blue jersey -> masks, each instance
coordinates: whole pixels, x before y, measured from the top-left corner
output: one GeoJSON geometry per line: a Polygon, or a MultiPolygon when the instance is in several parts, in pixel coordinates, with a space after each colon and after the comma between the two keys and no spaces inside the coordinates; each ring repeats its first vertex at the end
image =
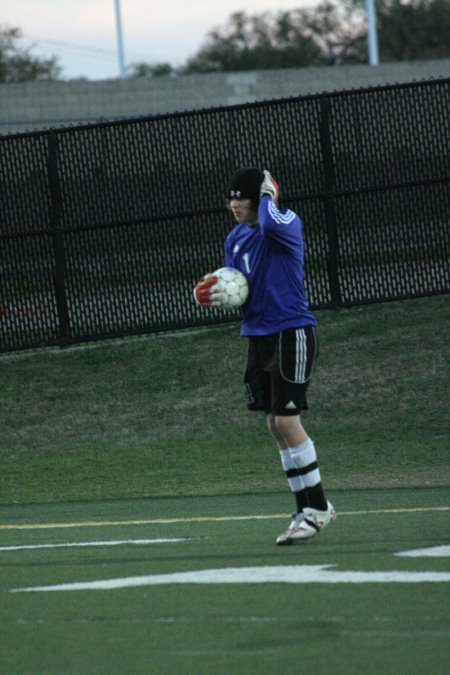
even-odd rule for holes
{"type": "Polygon", "coordinates": [[[242,308],[243,320],[240,334],[245,336],[270,334],[289,328],[316,325],[316,320],[309,310],[303,282],[303,265],[304,251],[302,233],[302,223],[298,215],[289,210],[280,211],[269,197],[262,197],[259,204],[257,225],[251,226],[245,223],[238,223],[227,236],[225,244],[225,266],[237,268],[247,276],[249,287],[249,296],[242,308]]]}

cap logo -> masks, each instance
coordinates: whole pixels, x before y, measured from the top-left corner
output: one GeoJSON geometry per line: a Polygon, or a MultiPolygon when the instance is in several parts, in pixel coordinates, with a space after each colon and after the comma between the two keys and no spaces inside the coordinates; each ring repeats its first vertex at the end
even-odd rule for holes
{"type": "Polygon", "coordinates": [[[241,191],[239,190],[233,191],[235,190],[231,190],[230,192],[230,196],[233,197],[238,197],[238,199],[241,195],[241,191]]]}

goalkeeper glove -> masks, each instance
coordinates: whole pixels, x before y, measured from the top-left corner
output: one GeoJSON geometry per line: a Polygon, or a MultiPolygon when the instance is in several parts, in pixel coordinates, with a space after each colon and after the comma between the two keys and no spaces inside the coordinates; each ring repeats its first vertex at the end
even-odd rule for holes
{"type": "Polygon", "coordinates": [[[219,278],[211,274],[206,274],[197,284],[194,289],[194,298],[197,304],[207,308],[220,306],[220,300],[221,294],[218,282],[219,278]]]}
{"type": "Polygon", "coordinates": [[[271,198],[274,202],[278,202],[279,192],[279,188],[278,184],[272,176],[268,170],[264,170],[264,179],[260,187],[260,196],[267,196],[271,198]]]}

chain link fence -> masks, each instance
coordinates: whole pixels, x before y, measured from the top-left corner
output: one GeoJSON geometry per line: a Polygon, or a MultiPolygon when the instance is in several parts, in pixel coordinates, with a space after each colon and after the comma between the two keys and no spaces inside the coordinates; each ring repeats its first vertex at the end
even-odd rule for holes
{"type": "Polygon", "coordinates": [[[423,82],[260,102],[251,104],[109,122],[0,137],[1,230],[0,352],[49,345],[63,346],[88,340],[198,326],[239,319],[239,313],[206,312],[194,304],[192,290],[200,275],[222,265],[224,237],[234,224],[223,200],[228,179],[238,166],[255,165],[269,169],[282,185],[281,204],[298,212],[304,221],[306,285],[312,308],[330,308],[449,292],[450,148],[450,78],[423,82]]]}

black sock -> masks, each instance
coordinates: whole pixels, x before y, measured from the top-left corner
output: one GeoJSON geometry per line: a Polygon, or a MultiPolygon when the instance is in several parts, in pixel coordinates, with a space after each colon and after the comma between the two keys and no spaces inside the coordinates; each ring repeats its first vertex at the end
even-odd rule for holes
{"type": "Polygon", "coordinates": [[[305,507],[309,506],[308,493],[307,489],[303,489],[303,490],[294,493],[294,494],[296,501],[297,509],[297,513],[298,513],[302,512],[305,507]]]}
{"type": "Polygon", "coordinates": [[[308,506],[309,506],[317,510],[324,511],[328,510],[328,506],[321,483],[317,483],[315,486],[307,488],[307,492],[308,506]]]}

